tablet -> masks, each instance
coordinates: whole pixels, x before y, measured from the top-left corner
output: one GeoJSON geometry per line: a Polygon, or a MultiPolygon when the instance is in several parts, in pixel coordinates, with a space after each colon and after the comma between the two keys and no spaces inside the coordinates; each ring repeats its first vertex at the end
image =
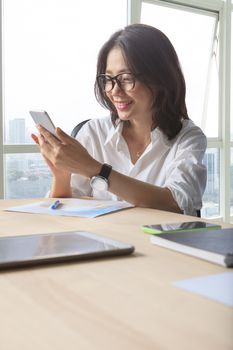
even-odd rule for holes
{"type": "Polygon", "coordinates": [[[0,268],[18,267],[23,266],[41,264],[52,262],[52,263],[70,260],[75,260],[104,257],[130,254],[134,251],[134,247],[132,245],[115,240],[89,232],[81,231],[69,231],[65,232],[59,232],[42,234],[24,235],[20,236],[0,237],[0,268]]]}

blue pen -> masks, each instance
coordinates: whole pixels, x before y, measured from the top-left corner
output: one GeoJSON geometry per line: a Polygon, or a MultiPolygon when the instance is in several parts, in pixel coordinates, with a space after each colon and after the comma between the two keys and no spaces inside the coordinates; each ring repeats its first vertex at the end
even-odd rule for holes
{"type": "Polygon", "coordinates": [[[57,209],[61,203],[59,200],[57,200],[51,205],[50,209],[57,209]]]}

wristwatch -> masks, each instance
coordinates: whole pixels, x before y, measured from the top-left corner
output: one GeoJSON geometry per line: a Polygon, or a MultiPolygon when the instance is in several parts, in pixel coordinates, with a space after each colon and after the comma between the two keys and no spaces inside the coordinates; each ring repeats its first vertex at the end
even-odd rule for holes
{"type": "Polygon", "coordinates": [[[100,173],[96,176],[92,177],[90,181],[90,186],[91,184],[92,189],[102,191],[107,191],[108,189],[108,178],[111,172],[112,168],[112,166],[105,163],[102,166],[100,173]]]}

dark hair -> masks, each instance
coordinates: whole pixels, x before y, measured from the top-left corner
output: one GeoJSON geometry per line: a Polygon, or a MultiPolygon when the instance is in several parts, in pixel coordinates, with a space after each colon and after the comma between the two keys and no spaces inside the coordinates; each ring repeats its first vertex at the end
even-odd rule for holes
{"type": "MultiPolygon", "coordinates": [[[[132,24],[114,33],[101,49],[99,53],[97,64],[97,75],[105,73],[108,55],[113,47],[118,46],[121,50],[130,71],[137,76],[137,80],[146,85],[151,91],[154,97],[153,106],[152,106],[154,125],[159,127],[164,134],[170,139],[174,138],[182,128],[181,119],[189,119],[187,112],[185,101],[186,86],[184,78],[176,52],[170,41],[164,33],[154,27],[142,24],[132,24]]],[[[115,124],[118,117],[117,112],[114,106],[108,98],[105,92],[100,88],[96,81],[95,86],[95,96],[100,104],[110,110],[113,123],[115,124]]]]}

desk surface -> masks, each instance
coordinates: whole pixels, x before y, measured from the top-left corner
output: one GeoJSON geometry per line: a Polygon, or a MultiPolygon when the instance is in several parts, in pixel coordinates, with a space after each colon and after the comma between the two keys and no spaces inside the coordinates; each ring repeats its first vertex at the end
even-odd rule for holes
{"type": "Polygon", "coordinates": [[[29,202],[33,200],[1,200],[0,205],[0,235],[32,234],[69,230],[87,230],[131,243],[136,247],[135,255],[130,256],[47,266],[0,273],[0,350],[50,349],[110,350],[162,350],[166,349],[213,350],[233,349],[233,309],[224,305],[195,294],[173,287],[172,282],[193,277],[230,271],[223,267],[153,245],[149,242],[149,237],[140,230],[140,224],[185,221],[195,218],[149,209],[135,208],[92,219],[80,218],[55,217],[22,213],[4,212],[3,208],[29,202]]]}

